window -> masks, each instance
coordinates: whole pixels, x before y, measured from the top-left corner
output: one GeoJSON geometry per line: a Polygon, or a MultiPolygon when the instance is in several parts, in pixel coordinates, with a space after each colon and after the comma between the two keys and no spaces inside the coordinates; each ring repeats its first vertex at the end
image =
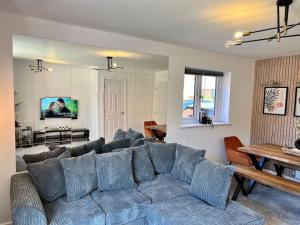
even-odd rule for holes
{"type": "Polygon", "coordinates": [[[224,89],[222,92],[222,85],[223,73],[219,72],[203,70],[188,68],[186,68],[184,78],[184,86],[183,99],[182,110],[183,124],[195,123],[199,123],[199,113],[206,113],[214,122],[222,120],[222,109],[219,108],[223,106],[220,102],[222,99],[222,94],[224,94],[224,89]]]}
{"type": "Polygon", "coordinates": [[[211,117],[215,116],[216,106],[216,93],[217,77],[209,76],[193,75],[185,74],[184,81],[183,107],[183,117],[197,117],[197,113],[201,112],[205,112],[211,117]]]}

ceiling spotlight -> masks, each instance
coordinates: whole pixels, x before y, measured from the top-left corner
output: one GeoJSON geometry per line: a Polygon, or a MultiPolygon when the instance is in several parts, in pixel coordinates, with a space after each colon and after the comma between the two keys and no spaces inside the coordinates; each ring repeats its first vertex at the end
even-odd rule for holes
{"type": "Polygon", "coordinates": [[[37,59],[37,64],[35,65],[29,65],[29,68],[36,73],[44,71],[48,71],[51,72],[54,70],[51,68],[43,67],[43,60],[39,59],[37,59]]]}
{"type": "Polygon", "coordinates": [[[96,70],[103,70],[111,72],[112,70],[117,69],[123,69],[123,66],[118,66],[116,62],[113,62],[113,57],[109,56],[107,58],[107,68],[102,68],[94,67],[91,69],[96,70]]]}
{"type": "Polygon", "coordinates": [[[228,40],[225,45],[226,48],[229,48],[237,45],[241,45],[241,40],[237,40],[231,41],[233,40],[228,40]]]}

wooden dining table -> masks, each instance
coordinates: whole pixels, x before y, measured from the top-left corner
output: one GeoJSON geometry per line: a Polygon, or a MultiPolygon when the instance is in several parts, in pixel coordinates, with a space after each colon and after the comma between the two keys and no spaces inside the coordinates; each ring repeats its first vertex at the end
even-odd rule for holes
{"type": "Polygon", "coordinates": [[[270,160],[274,163],[274,167],[278,176],[281,176],[282,172],[282,171],[285,167],[289,167],[295,169],[299,169],[300,167],[300,157],[298,156],[288,154],[283,152],[282,148],[283,146],[276,145],[272,144],[258,144],[256,145],[251,145],[246,147],[242,147],[238,148],[238,151],[245,153],[247,153],[252,162],[256,169],[262,170],[263,168],[262,167],[265,161],[270,160]],[[257,161],[257,156],[261,157],[261,159],[257,161]]]}
{"type": "Polygon", "coordinates": [[[256,174],[253,168],[241,168],[239,165],[236,172],[239,174],[241,172],[253,178],[248,183],[247,191],[242,186],[245,179],[237,176],[236,177],[237,182],[240,184],[240,188],[236,189],[233,199],[236,199],[240,189],[242,189],[244,195],[250,194],[254,188],[256,181],[254,180],[259,180],[264,183],[267,180],[262,180],[261,178],[269,179],[270,178],[269,185],[276,187],[282,190],[287,191],[299,195],[300,193],[300,183],[291,180],[286,178],[282,177],[282,173],[285,168],[300,169],[300,157],[298,156],[288,154],[283,152],[282,146],[271,144],[257,144],[238,148],[238,151],[242,152],[247,154],[251,160],[254,167],[258,171],[256,174]],[[275,178],[270,177],[270,174],[264,171],[263,171],[266,161],[270,161],[273,165],[277,175],[272,176],[275,178]],[[275,177],[279,177],[276,181],[275,177]]]}

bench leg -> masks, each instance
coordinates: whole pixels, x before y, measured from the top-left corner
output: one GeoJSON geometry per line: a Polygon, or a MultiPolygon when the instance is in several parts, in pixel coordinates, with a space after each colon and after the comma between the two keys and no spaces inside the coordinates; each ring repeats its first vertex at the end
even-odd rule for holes
{"type": "Polygon", "coordinates": [[[253,180],[249,180],[249,181],[247,189],[248,194],[251,194],[256,184],[257,183],[253,180]]]}
{"type": "Polygon", "coordinates": [[[281,176],[280,177],[282,176],[283,169],[284,171],[284,166],[279,165],[275,164],[274,163],[274,167],[276,171],[277,176],[281,176]]]}
{"type": "Polygon", "coordinates": [[[249,195],[248,194],[243,185],[245,180],[245,178],[243,177],[240,178],[237,174],[234,174],[234,176],[237,182],[237,185],[233,195],[232,198],[233,201],[236,201],[240,192],[241,190],[244,196],[245,196],[249,195]]]}

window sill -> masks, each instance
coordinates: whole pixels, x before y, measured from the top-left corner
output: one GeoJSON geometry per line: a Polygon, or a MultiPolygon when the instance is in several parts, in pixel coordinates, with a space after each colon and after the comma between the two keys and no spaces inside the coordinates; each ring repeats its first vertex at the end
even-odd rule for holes
{"type": "Polygon", "coordinates": [[[215,122],[214,121],[213,126],[211,125],[213,124],[202,124],[196,123],[182,124],[180,128],[182,129],[189,128],[204,127],[208,127],[224,126],[228,126],[232,125],[231,123],[227,122],[215,122]]]}

